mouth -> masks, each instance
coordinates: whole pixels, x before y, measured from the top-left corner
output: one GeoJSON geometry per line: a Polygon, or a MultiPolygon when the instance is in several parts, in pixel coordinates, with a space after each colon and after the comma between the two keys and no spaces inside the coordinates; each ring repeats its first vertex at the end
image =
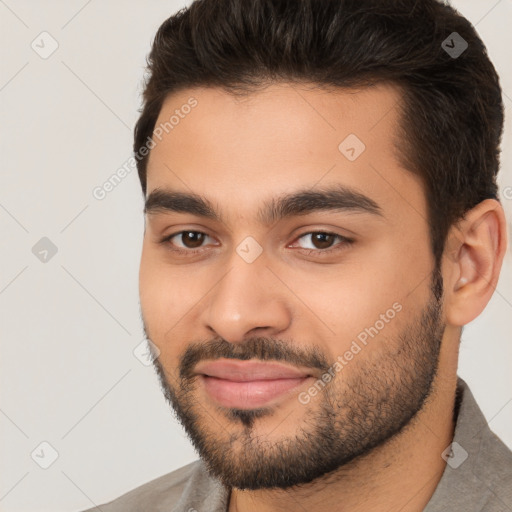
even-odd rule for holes
{"type": "Polygon", "coordinates": [[[280,398],[292,395],[294,390],[313,377],[308,370],[273,362],[245,361],[226,359],[205,362],[197,364],[196,371],[206,392],[213,401],[226,408],[251,409],[264,406],[280,398]]]}

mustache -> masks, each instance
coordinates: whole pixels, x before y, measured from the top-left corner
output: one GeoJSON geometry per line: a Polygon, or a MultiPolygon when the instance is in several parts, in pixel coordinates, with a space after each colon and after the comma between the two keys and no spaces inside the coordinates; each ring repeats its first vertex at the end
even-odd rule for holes
{"type": "Polygon", "coordinates": [[[193,378],[195,366],[202,360],[213,360],[223,358],[244,360],[255,359],[266,361],[277,361],[289,363],[293,365],[314,368],[326,373],[330,366],[318,347],[312,347],[305,349],[297,347],[281,340],[277,340],[261,337],[256,337],[240,343],[232,343],[222,339],[217,339],[201,343],[194,343],[188,346],[180,359],[179,368],[180,378],[185,380],[193,378]]]}

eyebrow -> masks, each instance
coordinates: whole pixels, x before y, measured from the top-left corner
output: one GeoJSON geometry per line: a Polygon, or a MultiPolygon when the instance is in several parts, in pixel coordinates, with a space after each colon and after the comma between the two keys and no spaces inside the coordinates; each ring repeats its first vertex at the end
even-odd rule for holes
{"type": "MultiPolygon", "coordinates": [[[[381,207],[372,199],[352,188],[342,185],[313,189],[305,189],[279,196],[265,202],[258,212],[258,221],[264,225],[269,225],[286,218],[310,214],[311,213],[332,211],[337,212],[364,213],[384,217],[381,207]]],[[[146,200],[144,210],[144,214],[168,213],[166,212],[186,213],[224,223],[223,219],[208,199],[200,195],[196,194],[157,188],[150,193],[146,200]]]]}

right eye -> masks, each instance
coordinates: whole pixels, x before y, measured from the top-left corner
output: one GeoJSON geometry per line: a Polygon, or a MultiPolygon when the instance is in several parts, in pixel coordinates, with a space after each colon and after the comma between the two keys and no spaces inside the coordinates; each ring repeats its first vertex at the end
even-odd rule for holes
{"type": "Polygon", "coordinates": [[[193,255],[205,250],[202,245],[206,238],[212,238],[202,232],[190,230],[184,230],[166,236],[159,242],[165,245],[171,250],[183,255],[193,255]],[[172,241],[176,238],[176,242],[172,241]]]}

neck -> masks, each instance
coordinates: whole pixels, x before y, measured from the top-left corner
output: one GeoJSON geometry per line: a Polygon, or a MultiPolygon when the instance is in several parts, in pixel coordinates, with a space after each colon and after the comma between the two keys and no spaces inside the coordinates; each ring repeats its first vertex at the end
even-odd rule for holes
{"type": "Polygon", "coordinates": [[[441,455],[452,441],[454,429],[453,415],[456,387],[456,376],[442,379],[438,375],[433,384],[433,390],[423,407],[400,433],[366,455],[358,458],[336,471],[305,485],[284,490],[278,489],[247,491],[232,489],[228,508],[229,512],[248,512],[255,509],[261,512],[275,512],[293,510],[324,511],[328,509],[346,512],[397,510],[404,512],[421,512],[426,507],[440,480],[446,464],[441,455]]]}

